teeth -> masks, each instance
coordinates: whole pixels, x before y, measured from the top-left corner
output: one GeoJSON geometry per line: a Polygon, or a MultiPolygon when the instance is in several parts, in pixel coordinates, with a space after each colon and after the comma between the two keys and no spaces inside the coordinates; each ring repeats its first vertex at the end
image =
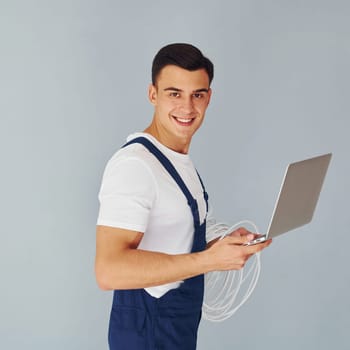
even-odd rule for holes
{"type": "Polygon", "coordinates": [[[176,117],[177,120],[184,123],[189,123],[193,120],[191,119],[185,119],[176,117]]]}

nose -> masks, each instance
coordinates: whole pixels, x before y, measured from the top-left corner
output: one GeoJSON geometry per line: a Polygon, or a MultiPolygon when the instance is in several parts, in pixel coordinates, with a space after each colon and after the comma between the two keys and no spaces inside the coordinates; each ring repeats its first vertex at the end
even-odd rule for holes
{"type": "Polygon", "coordinates": [[[181,102],[181,106],[180,106],[183,113],[187,115],[192,113],[194,108],[193,99],[192,101],[192,96],[187,96],[189,97],[184,97],[181,102]]]}

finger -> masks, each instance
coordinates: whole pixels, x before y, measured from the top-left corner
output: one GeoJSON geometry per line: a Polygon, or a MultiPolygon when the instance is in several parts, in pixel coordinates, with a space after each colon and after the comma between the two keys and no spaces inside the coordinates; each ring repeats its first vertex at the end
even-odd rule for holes
{"type": "Polygon", "coordinates": [[[234,231],[229,234],[229,236],[234,237],[241,237],[241,233],[237,230],[234,231]]]}
{"type": "Polygon", "coordinates": [[[241,227],[237,229],[229,234],[231,236],[238,237],[246,235],[252,233],[243,227],[241,227]]]}
{"type": "Polygon", "coordinates": [[[247,251],[248,249],[249,253],[254,254],[258,252],[259,252],[267,247],[272,243],[272,239],[270,239],[264,242],[249,246],[247,246],[247,251]]]}
{"type": "Polygon", "coordinates": [[[254,239],[254,234],[250,233],[240,236],[234,236],[230,235],[225,238],[230,244],[243,245],[250,241],[254,239]]]}
{"type": "Polygon", "coordinates": [[[237,232],[242,236],[243,235],[249,234],[251,232],[249,231],[243,227],[239,227],[236,231],[237,232]]]}

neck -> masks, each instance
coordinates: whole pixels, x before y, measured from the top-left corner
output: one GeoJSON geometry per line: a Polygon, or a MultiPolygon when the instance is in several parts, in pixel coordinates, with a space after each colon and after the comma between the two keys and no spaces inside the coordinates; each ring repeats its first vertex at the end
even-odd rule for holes
{"type": "Polygon", "coordinates": [[[159,142],[168,148],[176,152],[184,154],[187,154],[189,150],[190,142],[190,141],[183,139],[179,139],[167,134],[166,131],[162,132],[153,121],[144,131],[144,132],[149,134],[156,138],[158,142],[159,142]]]}

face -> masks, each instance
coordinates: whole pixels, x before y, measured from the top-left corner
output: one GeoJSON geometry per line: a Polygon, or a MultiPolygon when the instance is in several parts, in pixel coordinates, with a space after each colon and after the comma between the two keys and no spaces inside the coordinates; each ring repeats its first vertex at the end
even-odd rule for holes
{"type": "Polygon", "coordinates": [[[168,65],[162,69],[157,79],[155,86],[151,85],[149,89],[149,98],[155,109],[154,117],[149,131],[162,143],[166,146],[178,152],[187,153],[192,136],[201,125],[203,121],[206,110],[210,100],[211,92],[208,75],[204,69],[200,69],[195,71],[189,71],[173,65],[168,65]]]}

